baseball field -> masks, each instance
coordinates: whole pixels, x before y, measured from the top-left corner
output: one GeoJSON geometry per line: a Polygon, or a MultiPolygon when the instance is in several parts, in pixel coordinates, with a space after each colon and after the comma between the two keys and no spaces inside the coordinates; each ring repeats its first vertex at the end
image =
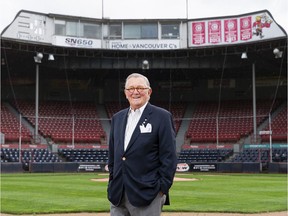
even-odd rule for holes
{"type": "MultiPolygon", "coordinates": [[[[232,215],[260,214],[279,215],[287,213],[287,174],[230,174],[200,173],[176,174],[174,183],[170,191],[171,206],[164,206],[164,215],[169,215],[175,213],[178,215],[208,215],[212,213],[215,215],[221,215],[225,213],[232,215]]],[[[109,202],[106,197],[107,181],[108,173],[35,173],[5,174],[1,173],[1,214],[25,215],[44,214],[61,214],[65,213],[74,214],[84,214],[108,215],[109,209],[109,202]]]]}

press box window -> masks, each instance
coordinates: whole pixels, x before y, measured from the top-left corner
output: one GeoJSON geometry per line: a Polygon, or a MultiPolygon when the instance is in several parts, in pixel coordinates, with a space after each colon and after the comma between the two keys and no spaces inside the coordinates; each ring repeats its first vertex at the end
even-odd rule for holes
{"type": "Polygon", "coordinates": [[[66,22],[63,20],[55,20],[55,35],[65,36],[66,34],[66,22]]]}
{"type": "Polygon", "coordinates": [[[157,39],[158,37],[158,29],[157,24],[125,24],[124,27],[124,39],[157,39]]]}
{"type": "Polygon", "coordinates": [[[80,30],[82,34],[80,35],[86,38],[92,38],[101,39],[101,27],[100,25],[85,23],[81,23],[80,28],[81,26],[81,30],[80,30]]]}
{"type": "Polygon", "coordinates": [[[140,38],[147,39],[157,39],[158,37],[158,28],[157,24],[143,24],[141,27],[141,35],[142,37],[140,38]]]}
{"type": "Polygon", "coordinates": [[[109,39],[121,39],[122,37],[122,25],[120,24],[110,24],[109,27],[109,39]]]}
{"type": "Polygon", "coordinates": [[[180,38],[179,29],[179,24],[162,24],[161,27],[161,38],[164,39],[176,39],[180,38]]]}
{"type": "Polygon", "coordinates": [[[141,37],[141,27],[140,25],[126,24],[124,26],[124,39],[140,39],[141,37]]]}
{"type": "Polygon", "coordinates": [[[66,35],[69,36],[73,36],[77,37],[78,36],[77,31],[78,33],[77,25],[78,27],[78,22],[67,22],[66,25],[66,35]]]}

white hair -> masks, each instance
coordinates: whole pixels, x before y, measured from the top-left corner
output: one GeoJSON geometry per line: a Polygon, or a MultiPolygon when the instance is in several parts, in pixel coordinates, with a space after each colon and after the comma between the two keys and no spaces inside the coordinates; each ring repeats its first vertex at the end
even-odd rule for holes
{"type": "Polygon", "coordinates": [[[125,87],[126,87],[127,82],[130,78],[134,77],[132,78],[143,78],[147,86],[150,88],[150,83],[147,77],[141,74],[137,73],[133,73],[131,74],[126,78],[125,87]]]}

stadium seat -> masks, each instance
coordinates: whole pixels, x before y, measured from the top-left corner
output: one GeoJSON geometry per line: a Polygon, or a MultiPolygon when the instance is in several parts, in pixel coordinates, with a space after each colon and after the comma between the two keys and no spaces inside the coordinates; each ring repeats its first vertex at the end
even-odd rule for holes
{"type": "MultiPolygon", "coordinates": [[[[58,101],[51,101],[47,102],[42,102],[39,107],[39,130],[41,135],[52,140],[56,143],[72,143],[73,135],[73,130],[72,132],[73,124],[73,117],[74,119],[74,142],[81,143],[100,143],[102,139],[106,140],[106,134],[103,129],[98,116],[97,111],[93,103],[83,102],[78,102],[73,103],[72,108],[70,102],[58,101]]],[[[25,101],[21,101],[18,106],[23,115],[28,116],[33,116],[35,109],[34,102],[25,101]]],[[[28,117],[28,119],[31,123],[31,124],[35,125],[35,119],[32,117],[28,117]]]]}
{"type": "Polygon", "coordinates": [[[20,132],[20,125],[19,127],[20,122],[18,118],[3,104],[1,104],[1,130],[0,132],[4,134],[5,136],[5,142],[8,143],[18,142],[21,136],[22,143],[23,142],[30,142],[32,136],[28,128],[23,125],[25,124],[21,124],[21,135],[20,132]]]}
{"type": "Polygon", "coordinates": [[[186,163],[205,162],[222,162],[229,158],[229,157],[233,155],[233,150],[231,149],[196,149],[184,150],[182,149],[178,157],[178,163],[186,163]]]}
{"type": "MultiPolygon", "coordinates": [[[[287,104],[272,120],[271,125],[272,135],[272,139],[273,141],[282,142],[287,142],[287,112],[288,114],[287,104]]],[[[270,136],[265,134],[260,136],[263,143],[265,142],[269,142],[270,140],[270,136]]],[[[267,131],[269,130],[269,125],[268,125],[262,130],[267,131]]]]}
{"type": "MultiPolygon", "coordinates": [[[[197,104],[194,110],[190,124],[188,129],[186,133],[186,138],[190,140],[191,143],[216,143],[218,137],[218,142],[231,142],[235,143],[243,137],[247,136],[252,133],[253,129],[253,119],[250,117],[253,116],[252,109],[252,101],[222,101],[219,113],[218,112],[218,103],[212,102],[201,102],[197,104]]],[[[257,125],[259,125],[267,118],[270,107],[268,101],[258,101],[257,106],[257,116],[256,120],[257,125]]],[[[276,101],[275,107],[279,106],[280,102],[276,101]]]]}

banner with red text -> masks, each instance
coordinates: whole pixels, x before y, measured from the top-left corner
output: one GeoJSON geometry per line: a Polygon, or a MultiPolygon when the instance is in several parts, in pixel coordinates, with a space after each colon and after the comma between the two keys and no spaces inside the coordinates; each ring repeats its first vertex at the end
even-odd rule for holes
{"type": "Polygon", "coordinates": [[[188,22],[188,39],[188,47],[210,46],[221,45],[235,44],[251,42],[259,41],[264,40],[270,40],[276,38],[286,37],[286,33],[274,20],[271,14],[266,10],[257,12],[254,13],[241,15],[239,16],[214,18],[195,20],[188,22]]]}

